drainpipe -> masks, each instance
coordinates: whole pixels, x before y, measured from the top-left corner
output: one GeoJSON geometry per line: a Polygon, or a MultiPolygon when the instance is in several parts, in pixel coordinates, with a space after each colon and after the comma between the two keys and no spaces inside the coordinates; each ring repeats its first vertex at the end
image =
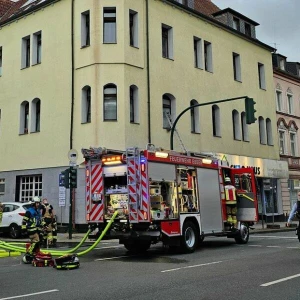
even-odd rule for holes
{"type": "Polygon", "coordinates": [[[151,98],[150,78],[150,61],[149,36],[149,0],[146,0],[146,48],[147,52],[146,50],[147,68],[147,97],[148,99],[147,103],[148,117],[148,143],[151,143],[151,98]]]}
{"type": "Polygon", "coordinates": [[[72,0],[71,9],[71,113],[70,118],[71,116],[70,125],[70,149],[74,148],[73,147],[73,131],[74,111],[74,4],[75,0],[72,0]]]}

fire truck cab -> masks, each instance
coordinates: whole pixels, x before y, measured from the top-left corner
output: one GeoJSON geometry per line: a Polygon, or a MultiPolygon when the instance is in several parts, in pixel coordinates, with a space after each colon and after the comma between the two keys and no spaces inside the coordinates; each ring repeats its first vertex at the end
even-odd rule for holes
{"type": "Polygon", "coordinates": [[[108,238],[117,238],[130,251],[140,252],[145,251],[153,244],[160,242],[171,247],[179,247],[184,252],[193,252],[199,243],[207,236],[225,236],[235,239],[237,243],[247,243],[249,238],[249,227],[258,220],[256,184],[253,168],[244,168],[236,169],[230,168],[221,161],[194,153],[183,154],[178,152],[159,149],[150,143],[145,149],[129,148],[124,151],[110,150],[103,148],[97,148],[81,149],[86,163],[85,177],[86,187],[86,214],[88,224],[94,229],[98,228],[98,236],[117,209],[118,215],[116,219],[108,233],[108,238]]]}

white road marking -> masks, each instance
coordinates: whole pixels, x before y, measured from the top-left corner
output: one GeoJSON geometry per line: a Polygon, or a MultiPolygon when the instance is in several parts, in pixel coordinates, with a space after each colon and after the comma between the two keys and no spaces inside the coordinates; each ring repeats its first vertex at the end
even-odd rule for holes
{"type": "Polygon", "coordinates": [[[252,237],[259,238],[267,238],[282,239],[298,239],[298,237],[294,237],[280,236],[273,236],[257,235],[252,235],[252,237]]]}
{"type": "Polygon", "coordinates": [[[261,285],[259,286],[265,287],[275,284],[285,281],[295,278],[300,277],[300,274],[297,274],[292,276],[286,277],[275,281],[269,282],[261,285]]]}
{"type": "Polygon", "coordinates": [[[101,247],[93,248],[96,250],[107,249],[111,249],[125,247],[122,245],[118,245],[120,246],[115,246],[101,247]]]}
{"type": "Polygon", "coordinates": [[[4,298],[0,298],[0,300],[17,299],[15,298],[29,297],[37,295],[45,294],[48,293],[57,292],[60,290],[55,289],[53,290],[51,290],[39,292],[28,294],[16,296],[4,298]]]}
{"type": "Polygon", "coordinates": [[[247,245],[250,247],[262,247],[262,245],[247,245]]]}
{"type": "Polygon", "coordinates": [[[299,249],[299,247],[285,247],[288,249],[299,249]]]}
{"type": "Polygon", "coordinates": [[[160,271],[163,273],[166,272],[178,271],[177,270],[185,269],[198,267],[210,265],[222,263],[224,261],[217,261],[215,262],[207,263],[195,265],[182,267],[181,268],[177,268],[160,271]]]}
{"type": "Polygon", "coordinates": [[[135,255],[130,255],[132,256],[125,256],[111,257],[107,258],[95,259],[95,261],[99,261],[110,260],[121,258],[130,257],[135,255]]]}
{"type": "Polygon", "coordinates": [[[279,246],[267,246],[265,247],[272,248],[282,248],[279,246]]]}

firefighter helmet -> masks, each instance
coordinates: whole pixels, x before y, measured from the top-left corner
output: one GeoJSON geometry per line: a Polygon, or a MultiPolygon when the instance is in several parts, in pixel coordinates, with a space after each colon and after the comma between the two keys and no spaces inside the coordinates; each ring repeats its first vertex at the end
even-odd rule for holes
{"type": "Polygon", "coordinates": [[[231,179],[229,177],[225,177],[225,183],[231,183],[231,179]]]}
{"type": "Polygon", "coordinates": [[[32,204],[36,203],[40,203],[41,201],[39,197],[38,196],[34,196],[36,197],[33,197],[31,203],[32,201],[32,204]]]}

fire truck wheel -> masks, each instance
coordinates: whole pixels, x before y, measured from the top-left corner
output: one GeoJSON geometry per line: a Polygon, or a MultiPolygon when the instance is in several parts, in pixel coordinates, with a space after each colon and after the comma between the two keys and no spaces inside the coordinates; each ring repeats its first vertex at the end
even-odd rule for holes
{"type": "Polygon", "coordinates": [[[195,251],[196,247],[198,244],[198,234],[195,225],[191,222],[188,221],[184,223],[183,228],[183,233],[181,237],[181,250],[185,253],[191,253],[195,251]]]}
{"type": "Polygon", "coordinates": [[[238,234],[235,238],[236,243],[240,244],[244,244],[248,243],[249,237],[249,227],[245,224],[242,223],[238,234]]]}
{"type": "Polygon", "coordinates": [[[124,245],[126,249],[130,252],[137,253],[141,253],[145,252],[149,249],[151,245],[151,241],[137,241],[133,243],[129,241],[130,242],[124,242],[124,245]]]}

